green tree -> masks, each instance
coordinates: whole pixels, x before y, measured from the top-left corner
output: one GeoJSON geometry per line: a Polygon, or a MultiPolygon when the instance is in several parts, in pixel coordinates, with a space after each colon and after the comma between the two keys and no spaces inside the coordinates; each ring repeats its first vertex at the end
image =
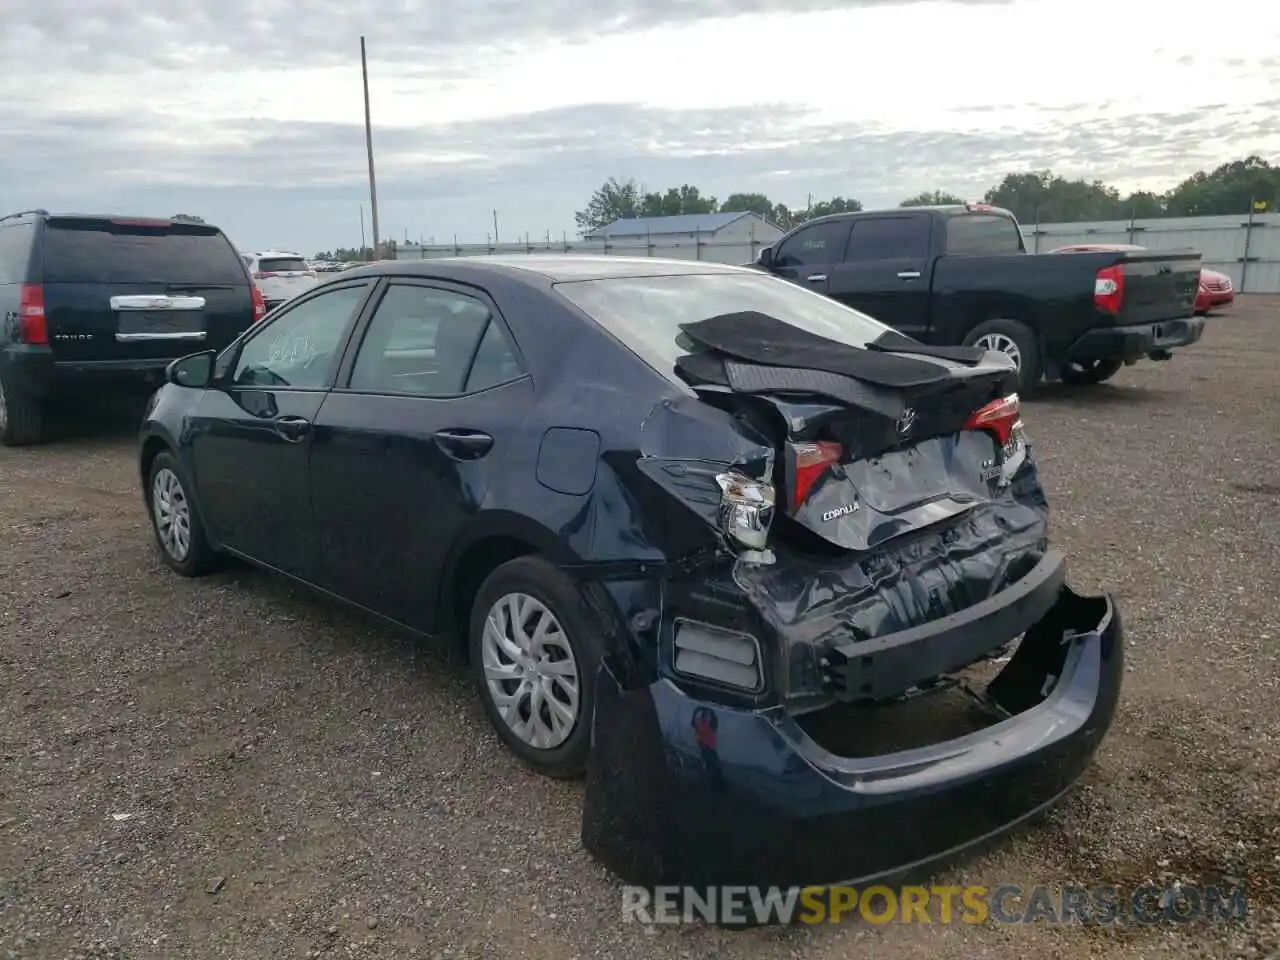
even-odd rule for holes
{"type": "Polygon", "coordinates": [[[734,193],[729,195],[719,208],[720,212],[746,212],[753,213],[778,226],[784,226],[783,221],[791,219],[791,212],[783,205],[775,204],[763,193],[734,193]]]}
{"type": "Polygon", "coordinates": [[[170,219],[176,222],[205,223],[207,222],[201,217],[184,213],[179,213],[173,215],[170,219]]]}
{"type": "Polygon", "coordinates": [[[1223,164],[1209,172],[1199,171],[1172,189],[1167,196],[1167,210],[1171,216],[1200,216],[1238,214],[1248,214],[1253,201],[1267,201],[1268,210],[1275,211],[1280,197],[1280,169],[1258,156],[1252,155],[1244,159],[1223,164]]]}
{"type": "Polygon", "coordinates": [[[852,198],[837,197],[827,200],[814,202],[805,210],[790,211],[791,226],[808,220],[832,214],[848,212],[857,212],[863,209],[861,202],[852,198]]]}
{"type": "Polygon", "coordinates": [[[1161,217],[1166,215],[1167,200],[1165,196],[1148,191],[1138,191],[1129,195],[1123,202],[1126,217],[1131,217],[1135,219],[1152,219],[1161,217]]]}
{"type": "Polygon", "coordinates": [[[1099,181],[1069,180],[1046,171],[1006,175],[1000,184],[988,191],[984,198],[986,202],[1010,210],[1022,222],[1070,222],[1117,219],[1127,216],[1118,190],[1099,181]]]}
{"type": "Polygon", "coordinates": [[[575,221],[580,232],[584,234],[592,233],[617,220],[638,217],[640,213],[642,199],[639,188],[633,179],[622,181],[610,176],[592,195],[584,209],[575,213],[575,221]]]}
{"type": "Polygon", "coordinates": [[[702,195],[698,187],[687,184],[677,187],[668,188],[665,192],[645,193],[639,205],[639,216],[653,217],[711,213],[718,211],[716,198],[702,195]]]}
{"type": "Polygon", "coordinates": [[[924,191],[919,194],[902,201],[899,206],[904,208],[909,207],[955,205],[964,204],[964,200],[951,193],[939,190],[924,191]]]}

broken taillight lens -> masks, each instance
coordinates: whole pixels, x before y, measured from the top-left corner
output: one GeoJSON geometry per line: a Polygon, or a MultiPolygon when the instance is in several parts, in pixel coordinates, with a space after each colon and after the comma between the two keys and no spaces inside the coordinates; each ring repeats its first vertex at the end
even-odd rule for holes
{"type": "Polygon", "coordinates": [[[793,445],[795,461],[795,478],[792,493],[792,508],[798,508],[806,501],[810,492],[819,479],[834,465],[840,462],[843,452],[841,445],[835,442],[822,441],[811,443],[799,443],[793,445]]]}
{"type": "Polygon", "coordinates": [[[1020,414],[1020,401],[1018,395],[1014,393],[987,404],[972,414],[963,426],[966,430],[985,430],[994,436],[1001,448],[1007,446],[1021,423],[1020,414]]]}
{"type": "Polygon", "coordinates": [[[743,547],[762,552],[766,546],[775,506],[775,492],[772,485],[735,471],[731,471],[717,476],[717,482],[721,490],[720,524],[725,534],[743,547]]]}

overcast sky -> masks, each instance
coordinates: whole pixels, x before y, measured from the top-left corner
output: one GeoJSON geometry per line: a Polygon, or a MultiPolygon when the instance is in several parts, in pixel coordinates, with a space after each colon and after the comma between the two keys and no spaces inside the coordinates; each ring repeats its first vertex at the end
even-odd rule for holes
{"type": "Polygon", "coordinates": [[[1280,4],[1257,0],[1034,0],[912,3],[878,0],[376,0],[45,0],[6,7],[0,50],[0,207],[200,215],[223,226],[242,249],[318,249],[359,243],[361,204],[369,217],[358,36],[367,35],[382,234],[396,238],[485,241],[497,212],[500,240],[573,234],[573,214],[607,176],[632,177],[653,189],[690,182],[722,198],[733,191],[759,191],[792,206],[839,193],[878,206],[934,187],[976,197],[1006,172],[1040,168],[1105,179],[1125,188],[1167,188],[1194,170],[1255,152],[1280,161],[1280,4]]]}

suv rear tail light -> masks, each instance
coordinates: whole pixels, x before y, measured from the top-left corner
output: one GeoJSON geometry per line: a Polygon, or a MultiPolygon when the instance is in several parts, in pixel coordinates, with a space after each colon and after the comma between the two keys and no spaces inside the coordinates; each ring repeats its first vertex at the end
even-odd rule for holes
{"type": "Polygon", "coordinates": [[[1100,269],[1097,273],[1095,278],[1094,301],[1096,306],[1105,313],[1118,314],[1123,304],[1124,292],[1124,277],[1123,266],[1113,266],[1100,269]]]}
{"type": "Polygon", "coordinates": [[[267,279],[276,277],[277,273],[273,271],[258,271],[254,273],[254,279],[267,279]]]}
{"type": "Polygon", "coordinates": [[[813,486],[831,467],[839,462],[843,454],[841,445],[833,442],[795,443],[793,447],[795,459],[795,480],[792,495],[792,509],[797,508],[805,502],[813,486]]]}
{"type": "Polygon", "coordinates": [[[719,513],[720,526],[725,534],[740,545],[754,551],[765,551],[775,505],[775,491],[772,485],[733,471],[716,476],[717,482],[721,490],[722,496],[719,513]]]}
{"type": "Polygon", "coordinates": [[[256,286],[251,284],[251,289],[253,316],[253,321],[256,323],[265,317],[267,310],[264,297],[262,293],[256,286]]]}
{"type": "Polygon", "coordinates": [[[674,623],[674,668],[677,673],[756,693],[764,687],[759,646],[754,637],[691,621],[679,619],[674,623]]]}
{"type": "Polygon", "coordinates": [[[49,344],[46,320],[43,287],[39,284],[24,284],[20,290],[20,299],[18,315],[18,336],[22,343],[34,345],[45,345],[49,344]]]}
{"type": "Polygon", "coordinates": [[[989,403],[973,413],[963,426],[967,430],[984,430],[992,434],[1002,448],[1008,446],[1017,429],[1021,427],[1019,396],[1015,393],[989,403]]]}

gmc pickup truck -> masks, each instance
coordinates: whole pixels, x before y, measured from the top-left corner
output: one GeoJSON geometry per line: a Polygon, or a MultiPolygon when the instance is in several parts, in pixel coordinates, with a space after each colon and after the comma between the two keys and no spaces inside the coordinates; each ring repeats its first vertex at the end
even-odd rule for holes
{"type": "Polygon", "coordinates": [[[762,251],[754,266],[840,301],[926,344],[978,346],[1006,353],[1018,367],[1020,389],[1027,393],[1043,379],[1071,384],[1097,384],[1111,377],[1123,366],[1144,358],[1168,360],[1173,349],[1193,344],[1203,335],[1204,319],[1192,315],[1200,273],[1200,254],[1194,251],[1109,251],[1062,256],[1028,254],[1017,220],[1008,211],[988,205],[972,204],[837,214],[805,222],[762,251]]]}

